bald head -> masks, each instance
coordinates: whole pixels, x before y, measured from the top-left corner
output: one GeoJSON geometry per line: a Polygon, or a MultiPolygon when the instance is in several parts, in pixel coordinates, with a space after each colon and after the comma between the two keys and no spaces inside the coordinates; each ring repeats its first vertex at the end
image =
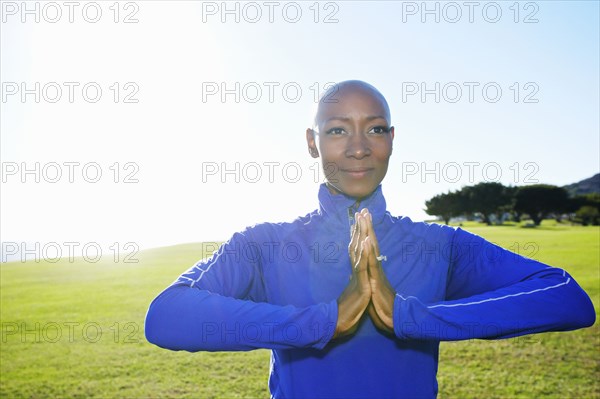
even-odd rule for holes
{"type": "Polygon", "coordinates": [[[321,158],[328,187],[332,193],[342,193],[358,199],[363,198],[372,193],[381,182],[386,174],[393,147],[394,128],[391,124],[389,107],[383,95],[370,84],[357,80],[350,80],[336,84],[324,92],[320,98],[314,120],[314,127],[306,129],[306,138],[309,152],[313,158],[321,158]]]}
{"type": "Polygon", "coordinates": [[[363,81],[357,80],[348,80],[337,83],[329,88],[320,96],[317,109],[313,122],[313,128],[317,128],[326,121],[324,118],[331,113],[331,108],[335,108],[345,102],[352,101],[357,97],[368,98],[370,102],[378,103],[385,119],[390,123],[390,112],[388,104],[384,96],[373,86],[363,81]]]}

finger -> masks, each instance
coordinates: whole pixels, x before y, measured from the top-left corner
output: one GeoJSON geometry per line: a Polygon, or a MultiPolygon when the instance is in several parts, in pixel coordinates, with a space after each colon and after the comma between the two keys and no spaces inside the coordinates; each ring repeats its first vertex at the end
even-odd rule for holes
{"type": "Polygon", "coordinates": [[[367,217],[364,215],[366,214],[361,213],[360,217],[361,223],[360,228],[361,226],[361,232],[363,240],[365,239],[368,234],[368,232],[367,217]]]}
{"type": "Polygon", "coordinates": [[[368,209],[369,208],[363,208],[361,211],[362,216],[369,222],[370,218],[371,218],[371,214],[368,209]]]}
{"type": "Polygon", "coordinates": [[[364,216],[358,212],[356,220],[358,236],[357,239],[356,253],[360,252],[361,251],[361,247],[360,246],[366,236],[365,223],[364,216]]]}
{"type": "Polygon", "coordinates": [[[364,255],[364,259],[365,259],[364,263],[365,267],[366,268],[371,259],[373,254],[372,251],[372,243],[370,237],[367,236],[363,241],[363,246],[361,256],[364,255]]]}
{"type": "Polygon", "coordinates": [[[349,255],[352,261],[354,261],[356,250],[356,243],[358,234],[357,231],[356,212],[355,213],[355,222],[352,227],[351,234],[351,239],[348,247],[349,255]]]}
{"type": "Polygon", "coordinates": [[[372,221],[372,216],[369,212],[367,219],[367,227],[368,231],[367,232],[368,236],[372,237],[372,241],[374,253],[376,257],[380,255],[378,242],[374,229],[372,221]]]}
{"type": "Polygon", "coordinates": [[[356,233],[357,235],[354,250],[355,256],[359,254],[360,250],[360,245],[364,238],[362,235],[361,220],[362,218],[360,214],[357,214],[356,217],[355,221],[356,229],[356,233]]]}
{"type": "Polygon", "coordinates": [[[376,255],[371,236],[368,236],[369,240],[368,239],[369,244],[368,259],[368,270],[370,270],[370,274],[375,272],[375,269],[379,266],[379,262],[376,258],[377,255],[376,255]]]}
{"type": "Polygon", "coordinates": [[[367,269],[369,258],[369,252],[370,244],[367,240],[363,240],[360,244],[361,250],[359,255],[358,260],[356,263],[355,271],[358,272],[366,271],[367,269]]]}
{"type": "Polygon", "coordinates": [[[353,261],[352,265],[356,268],[360,259],[360,254],[362,250],[361,246],[365,236],[367,236],[363,232],[364,228],[360,227],[364,224],[364,219],[359,212],[355,213],[356,217],[355,228],[355,236],[354,241],[352,244],[352,252],[353,256],[352,261],[353,261]]]}

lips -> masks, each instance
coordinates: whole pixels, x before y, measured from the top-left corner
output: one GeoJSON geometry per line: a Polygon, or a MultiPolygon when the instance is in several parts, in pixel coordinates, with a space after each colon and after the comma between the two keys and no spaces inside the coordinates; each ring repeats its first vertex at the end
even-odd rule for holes
{"type": "Polygon", "coordinates": [[[360,167],[356,167],[358,168],[351,168],[341,169],[341,171],[347,174],[352,177],[357,178],[361,178],[365,176],[371,172],[375,168],[360,167]]]}

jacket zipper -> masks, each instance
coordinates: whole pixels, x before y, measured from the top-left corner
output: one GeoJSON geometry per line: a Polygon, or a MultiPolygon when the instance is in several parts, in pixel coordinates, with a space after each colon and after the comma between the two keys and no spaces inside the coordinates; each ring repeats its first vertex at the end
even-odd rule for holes
{"type": "Polygon", "coordinates": [[[350,237],[352,233],[352,227],[355,222],[354,215],[359,206],[355,204],[348,208],[348,217],[349,227],[350,237]]]}

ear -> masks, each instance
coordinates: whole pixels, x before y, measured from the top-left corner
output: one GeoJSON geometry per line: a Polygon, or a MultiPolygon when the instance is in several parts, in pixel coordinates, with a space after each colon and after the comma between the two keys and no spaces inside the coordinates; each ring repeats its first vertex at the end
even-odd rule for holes
{"type": "Polygon", "coordinates": [[[319,154],[316,143],[314,130],[310,128],[307,128],[306,133],[306,138],[309,151],[309,152],[313,158],[318,158],[319,154]]]}
{"type": "Polygon", "coordinates": [[[395,130],[394,126],[391,126],[390,129],[390,134],[392,142],[392,144],[390,154],[390,156],[393,151],[393,142],[395,135],[395,130]]]}

